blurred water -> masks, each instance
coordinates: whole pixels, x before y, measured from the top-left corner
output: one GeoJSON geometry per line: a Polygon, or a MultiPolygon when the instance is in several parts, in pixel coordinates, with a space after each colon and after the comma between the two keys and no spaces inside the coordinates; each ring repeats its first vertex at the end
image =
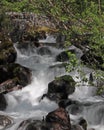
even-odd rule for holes
{"type": "MultiPolygon", "coordinates": [[[[13,126],[9,128],[6,129],[9,130],[15,130],[18,126],[18,125],[22,120],[27,119],[33,117],[37,119],[42,119],[44,115],[45,116],[46,116],[48,112],[52,111],[58,107],[56,103],[51,101],[50,101],[46,98],[40,101],[42,95],[47,92],[48,84],[51,81],[57,76],[59,76],[65,74],[65,68],[61,67],[57,67],[58,62],[55,61],[55,57],[63,50],[50,47],[49,48],[51,52],[51,55],[48,54],[44,55],[39,55],[37,52],[39,48],[31,48],[31,47],[27,50],[19,50],[15,45],[15,47],[17,51],[17,60],[16,62],[31,69],[32,71],[32,82],[24,88],[21,90],[16,91],[8,93],[5,97],[6,97],[8,103],[8,107],[4,113],[14,118],[14,122],[15,122],[13,126]],[[49,67],[53,65],[56,67],[51,68],[49,67]]],[[[77,115],[71,115],[71,119],[75,121],[80,117],[82,116],[88,121],[89,127],[95,128],[97,130],[103,130],[104,128],[103,123],[104,125],[104,107],[103,98],[95,96],[95,92],[96,90],[94,86],[89,86],[88,82],[81,82],[82,78],[77,70],[74,71],[70,73],[77,83],[75,92],[71,95],[70,94],[69,98],[72,99],[82,102],[80,103],[86,103],[90,102],[91,104],[92,105],[84,106],[83,104],[83,108],[81,112],[77,115]]],[[[85,72],[88,79],[90,72],[92,72],[92,70],[85,67],[82,68],[85,72]]]]}

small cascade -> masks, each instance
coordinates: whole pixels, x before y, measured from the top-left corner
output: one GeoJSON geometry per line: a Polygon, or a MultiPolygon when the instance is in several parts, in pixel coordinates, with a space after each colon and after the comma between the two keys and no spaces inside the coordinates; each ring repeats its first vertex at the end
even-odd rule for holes
{"type": "MultiPolygon", "coordinates": [[[[14,46],[17,52],[17,58],[16,63],[18,63],[22,65],[31,69],[32,71],[32,80],[31,84],[28,85],[20,90],[11,92],[5,95],[5,97],[8,103],[8,106],[4,113],[8,115],[14,119],[14,123],[12,127],[9,127],[4,130],[16,130],[19,125],[22,121],[30,118],[39,119],[43,120],[43,116],[46,116],[48,112],[52,111],[58,108],[58,104],[52,101],[50,101],[46,96],[42,101],[41,98],[47,91],[48,87],[48,83],[55,79],[55,77],[60,76],[65,74],[69,74],[69,73],[65,71],[65,67],[62,64],[62,62],[57,62],[55,57],[65,49],[59,49],[49,45],[41,46],[37,48],[30,45],[28,48],[18,48],[18,43],[14,45],[14,46]]],[[[83,117],[87,120],[89,129],[90,128],[94,128],[96,130],[103,130],[104,128],[104,105],[103,98],[99,97],[101,96],[95,96],[96,88],[88,83],[89,82],[82,81],[82,77],[79,72],[80,71],[76,70],[70,73],[70,74],[74,79],[77,82],[75,92],[67,97],[74,102],[66,108],[68,111],[70,115],[72,123],[78,122],[79,118],[83,117]]],[[[46,39],[45,40],[41,40],[38,42],[48,42],[56,45],[56,41],[54,37],[48,35],[46,39]]],[[[94,71],[84,66],[78,69],[84,70],[85,76],[88,80],[90,73],[94,71]]],[[[79,52],[81,51],[77,51],[78,57],[79,58],[83,54],[79,52]]],[[[2,130],[1,127],[0,130],[2,130]]]]}

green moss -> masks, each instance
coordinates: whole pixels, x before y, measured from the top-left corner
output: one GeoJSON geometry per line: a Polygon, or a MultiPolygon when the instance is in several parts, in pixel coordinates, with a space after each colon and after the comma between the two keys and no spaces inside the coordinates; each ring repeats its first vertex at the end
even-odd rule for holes
{"type": "Polygon", "coordinates": [[[0,64],[4,64],[8,62],[8,58],[12,53],[16,53],[15,49],[13,47],[9,47],[11,48],[1,50],[0,55],[0,64]]]}
{"type": "Polygon", "coordinates": [[[72,80],[73,80],[71,76],[67,75],[63,75],[65,76],[57,77],[56,76],[56,80],[61,80],[62,79],[67,81],[72,80]]]}
{"type": "Polygon", "coordinates": [[[0,50],[7,49],[8,49],[8,48],[13,46],[13,44],[10,39],[6,36],[3,36],[6,34],[1,34],[0,32],[0,42],[1,40],[0,46],[0,50]]]}
{"type": "Polygon", "coordinates": [[[12,47],[10,48],[6,49],[8,50],[4,49],[0,52],[0,57],[3,58],[3,56],[6,57],[6,55],[11,54],[9,53],[15,52],[14,48],[12,47]]]}
{"type": "Polygon", "coordinates": [[[68,83],[72,86],[75,86],[76,83],[73,78],[69,75],[63,75],[65,76],[57,77],[54,79],[57,81],[61,81],[62,80],[66,82],[70,82],[68,83]]]}
{"type": "Polygon", "coordinates": [[[99,87],[97,91],[97,95],[101,95],[104,91],[104,85],[100,87],[99,87]]]}

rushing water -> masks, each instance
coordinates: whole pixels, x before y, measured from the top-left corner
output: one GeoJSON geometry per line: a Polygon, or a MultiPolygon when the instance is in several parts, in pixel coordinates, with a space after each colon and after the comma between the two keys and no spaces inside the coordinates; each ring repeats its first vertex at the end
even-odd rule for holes
{"type": "MultiPolygon", "coordinates": [[[[16,91],[6,94],[6,98],[8,103],[8,106],[5,112],[0,112],[6,115],[8,115],[14,119],[14,124],[11,128],[7,128],[7,130],[16,130],[17,127],[22,120],[27,119],[33,117],[37,119],[41,119],[49,112],[57,108],[58,107],[56,103],[51,101],[46,98],[42,100],[40,100],[41,97],[47,90],[48,83],[53,80],[56,76],[62,75],[66,73],[64,68],[62,67],[57,67],[58,62],[55,62],[55,58],[57,54],[59,54],[62,50],[51,47],[46,47],[52,52],[48,54],[40,55],[38,52],[40,48],[33,48],[29,47],[26,51],[25,49],[19,50],[15,47],[17,51],[18,56],[16,62],[31,69],[32,71],[32,82],[24,88],[21,90],[16,91]]],[[[78,101],[77,107],[79,104],[79,109],[78,113],[75,114],[71,113],[71,120],[73,120],[77,122],[78,118],[83,117],[88,121],[89,127],[95,128],[97,130],[104,130],[104,125],[103,127],[104,121],[104,105],[103,98],[95,96],[94,95],[95,91],[95,87],[90,86],[86,83],[84,83],[80,82],[81,78],[82,77],[76,78],[79,75],[77,70],[71,73],[70,73],[73,77],[78,83],[75,92],[71,95],[68,97],[74,100],[78,101]]],[[[83,68],[88,77],[88,74],[93,70],[91,70],[87,68],[83,68]]],[[[66,109],[70,110],[69,111],[75,107],[76,106],[72,106],[66,109]]]]}

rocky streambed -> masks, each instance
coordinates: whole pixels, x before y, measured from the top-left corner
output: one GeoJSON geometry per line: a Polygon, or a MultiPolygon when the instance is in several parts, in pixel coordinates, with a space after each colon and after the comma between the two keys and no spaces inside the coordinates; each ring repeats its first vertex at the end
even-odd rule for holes
{"type": "MultiPolygon", "coordinates": [[[[78,67],[74,72],[69,73],[65,71],[65,65],[71,60],[68,56],[68,52],[76,54],[79,60],[84,58],[84,62],[86,61],[82,51],[74,46],[68,47],[67,49],[63,48],[62,38],[59,43],[55,42],[55,38],[51,36],[46,36],[42,33],[38,38],[46,39],[41,41],[40,39],[41,43],[37,40],[37,36],[35,37],[29,34],[23,35],[22,39],[13,44],[11,40],[4,34],[0,32],[0,50],[1,48],[0,57],[0,111],[0,130],[46,130],[50,129],[55,130],[103,130],[104,126],[104,109],[103,92],[101,96],[96,95],[97,88],[87,82],[83,81],[83,76],[79,75],[78,67]],[[47,44],[45,43],[47,40],[47,44]]],[[[79,66],[79,68],[85,72],[85,75],[88,81],[94,81],[92,73],[95,71],[84,66],[82,67],[79,66]]]]}

